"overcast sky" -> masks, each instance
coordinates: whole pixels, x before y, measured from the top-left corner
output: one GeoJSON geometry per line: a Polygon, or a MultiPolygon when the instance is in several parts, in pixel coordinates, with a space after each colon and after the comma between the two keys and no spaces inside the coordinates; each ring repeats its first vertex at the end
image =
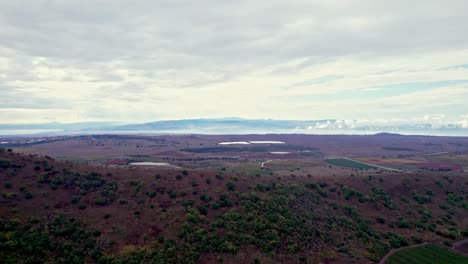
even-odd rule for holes
{"type": "Polygon", "coordinates": [[[159,120],[201,117],[224,117],[304,119],[402,120],[414,120],[436,122],[455,122],[468,125],[468,0],[385,1],[371,0],[278,1],[274,0],[223,1],[217,0],[182,1],[52,0],[0,0],[0,123],[115,121],[133,123],[159,120]]]}

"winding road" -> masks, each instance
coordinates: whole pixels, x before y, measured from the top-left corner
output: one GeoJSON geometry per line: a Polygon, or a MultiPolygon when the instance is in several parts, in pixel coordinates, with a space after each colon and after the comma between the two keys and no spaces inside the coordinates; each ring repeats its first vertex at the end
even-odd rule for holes
{"type": "Polygon", "coordinates": [[[264,165],[269,162],[273,161],[274,160],[269,160],[261,163],[261,168],[264,168],[264,165]]]}

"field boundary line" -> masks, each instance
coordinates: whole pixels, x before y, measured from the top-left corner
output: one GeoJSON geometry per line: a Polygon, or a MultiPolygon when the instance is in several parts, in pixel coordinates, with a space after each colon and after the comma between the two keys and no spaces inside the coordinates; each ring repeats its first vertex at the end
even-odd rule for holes
{"type": "Polygon", "coordinates": [[[449,152],[438,152],[434,153],[430,153],[415,155],[418,156],[433,156],[443,154],[449,154],[449,152]]]}
{"type": "Polygon", "coordinates": [[[468,238],[466,239],[464,239],[453,243],[453,246],[449,249],[456,253],[461,254],[465,256],[468,256],[468,254],[460,251],[456,249],[456,247],[461,246],[465,244],[468,244],[468,238]]]}
{"type": "Polygon", "coordinates": [[[356,160],[349,158],[342,158],[344,159],[359,163],[378,168],[387,170],[392,171],[400,172],[404,172],[404,171],[396,169],[391,168],[378,165],[375,165],[370,163],[364,162],[357,160],[356,160]]]}

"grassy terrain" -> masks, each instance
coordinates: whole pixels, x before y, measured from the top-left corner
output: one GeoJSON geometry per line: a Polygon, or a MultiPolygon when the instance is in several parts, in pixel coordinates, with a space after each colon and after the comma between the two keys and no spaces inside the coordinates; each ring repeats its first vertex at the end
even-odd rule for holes
{"type": "Polygon", "coordinates": [[[265,164],[265,168],[267,168],[275,171],[280,170],[286,170],[291,171],[307,167],[314,167],[319,166],[321,165],[317,162],[312,161],[294,160],[274,160],[265,164]]]}
{"type": "Polygon", "coordinates": [[[301,156],[309,158],[323,158],[324,154],[318,151],[311,151],[309,152],[300,152],[301,156]]]}
{"type": "Polygon", "coordinates": [[[468,166],[468,156],[459,156],[441,155],[438,155],[434,156],[430,156],[426,157],[430,162],[439,163],[452,164],[456,164],[464,166],[468,166]]]}
{"type": "Polygon", "coordinates": [[[265,176],[269,175],[273,172],[272,171],[268,169],[262,169],[261,166],[261,162],[249,161],[243,161],[230,167],[231,170],[234,171],[242,172],[251,175],[258,175],[265,176]]]}
{"type": "Polygon", "coordinates": [[[390,151],[416,151],[415,149],[403,147],[382,147],[382,149],[390,151]]]}
{"type": "Polygon", "coordinates": [[[187,148],[181,149],[181,151],[195,153],[212,153],[233,152],[259,152],[282,151],[303,151],[307,150],[312,151],[317,151],[317,148],[309,148],[300,146],[290,145],[270,145],[270,146],[236,147],[220,147],[218,146],[214,147],[192,148],[187,148]]]}
{"type": "Polygon", "coordinates": [[[332,165],[344,167],[347,167],[359,169],[371,169],[376,167],[374,167],[369,165],[354,161],[346,159],[340,159],[342,158],[338,159],[330,159],[324,160],[328,163],[332,165]]]}
{"type": "Polygon", "coordinates": [[[424,245],[419,247],[404,249],[393,254],[392,254],[386,264],[406,264],[404,263],[413,264],[464,264],[468,263],[468,257],[463,256],[452,252],[440,247],[433,245],[424,245]]]}

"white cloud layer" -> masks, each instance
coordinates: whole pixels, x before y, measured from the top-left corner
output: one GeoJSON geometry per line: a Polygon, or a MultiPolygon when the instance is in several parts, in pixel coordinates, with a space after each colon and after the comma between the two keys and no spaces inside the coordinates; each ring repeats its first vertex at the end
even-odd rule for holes
{"type": "Polygon", "coordinates": [[[272,1],[130,1],[102,0],[95,1],[19,0],[0,2],[0,123],[103,121],[142,122],[164,119],[235,116],[249,118],[311,119],[377,120],[414,120],[424,116],[431,123],[453,122],[467,128],[468,70],[468,1],[429,1],[272,1]]]}

